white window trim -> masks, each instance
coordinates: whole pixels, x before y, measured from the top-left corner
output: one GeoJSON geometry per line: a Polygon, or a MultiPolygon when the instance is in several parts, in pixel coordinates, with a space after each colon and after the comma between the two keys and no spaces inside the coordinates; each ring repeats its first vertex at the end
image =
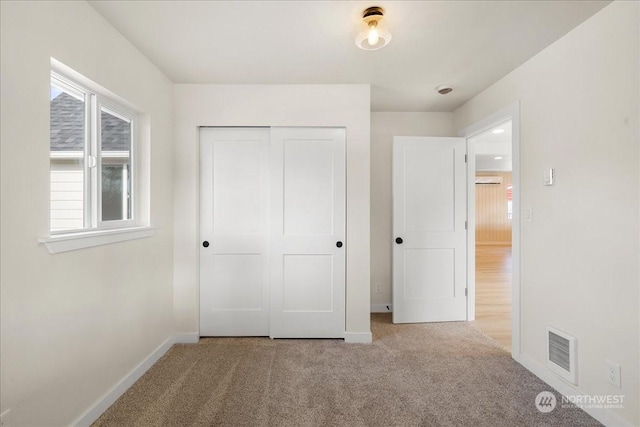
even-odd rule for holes
{"type": "Polygon", "coordinates": [[[87,231],[69,233],[52,235],[48,237],[38,239],[38,242],[45,245],[48,251],[52,254],[82,249],[125,241],[144,238],[153,236],[155,229],[151,227],[142,226],[140,227],[135,227],[105,230],[94,229],[87,231]]]}
{"type": "Polygon", "coordinates": [[[49,237],[37,240],[46,245],[50,253],[55,253],[146,237],[153,235],[153,229],[139,223],[141,219],[137,217],[137,187],[138,113],[123,103],[119,97],[105,95],[105,90],[89,83],[82,75],[76,78],[71,70],[64,72],[66,67],[52,59],[51,79],[61,88],[84,98],[86,107],[85,115],[86,125],[86,150],[94,155],[87,154],[83,151],[61,154],[51,152],[51,158],[94,157],[97,161],[96,167],[90,167],[84,162],[85,172],[85,223],[90,225],[79,229],[49,231],[49,237]],[[102,161],[100,134],[100,113],[103,108],[109,113],[130,122],[132,139],[130,152],[115,152],[107,154],[104,159],[129,157],[129,178],[132,183],[129,194],[131,219],[108,221],[102,221],[101,214],[100,185],[102,161]],[[91,110],[95,114],[88,114],[91,110]]]}

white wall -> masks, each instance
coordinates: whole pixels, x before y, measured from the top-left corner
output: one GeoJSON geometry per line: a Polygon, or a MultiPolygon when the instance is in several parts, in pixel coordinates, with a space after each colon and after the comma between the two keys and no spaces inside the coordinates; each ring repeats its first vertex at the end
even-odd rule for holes
{"type": "Polygon", "coordinates": [[[640,425],[639,394],[640,333],[639,322],[639,201],[640,177],[639,148],[639,2],[614,2],[561,39],[454,112],[455,129],[460,130],[519,99],[521,107],[521,150],[522,208],[532,207],[533,222],[522,222],[522,330],[521,337],[523,357],[545,370],[545,327],[551,325],[576,336],[578,340],[578,391],[591,395],[623,394],[625,407],[614,411],[632,425],[640,425]],[[622,365],[622,390],[605,383],[604,359],[609,359],[622,365]],[[543,187],[543,170],[551,167],[556,169],[556,184],[552,187],[543,187]]]}
{"type": "Polygon", "coordinates": [[[199,251],[198,220],[198,167],[199,161],[198,126],[344,126],[347,130],[347,268],[346,332],[370,338],[369,306],[370,302],[369,175],[370,163],[370,90],[368,85],[193,85],[177,84],[175,88],[175,149],[174,222],[175,244],[174,251],[175,317],[179,332],[191,333],[199,331],[199,309],[198,305],[199,279],[198,255],[199,251]]]}
{"type": "Polygon", "coordinates": [[[402,112],[371,112],[371,299],[372,309],[386,311],[386,306],[391,304],[392,300],[391,292],[392,238],[392,146],[393,136],[454,136],[453,129],[453,113],[402,112]],[[376,292],[379,284],[380,292],[376,292]]]}
{"type": "Polygon", "coordinates": [[[4,2],[0,3],[1,25],[1,233],[1,412],[10,409],[11,425],[69,425],[172,334],[172,241],[173,237],[172,198],[172,83],[85,2],[4,2]],[[52,255],[36,240],[49,234],[49,89],[51,56],[127,100],[149,115],[151,142],[151,222],[156,228],[154,237],[52,255]]]}

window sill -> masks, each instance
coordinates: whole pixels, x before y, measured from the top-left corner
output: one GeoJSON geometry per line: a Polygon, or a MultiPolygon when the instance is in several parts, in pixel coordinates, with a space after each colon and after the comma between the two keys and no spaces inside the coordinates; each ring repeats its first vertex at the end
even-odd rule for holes
{"type": "Polygon", "coordinates": [[[38,239],[38,242],[44,244],[51,254],[65,252],[114,243],[131,240],[149,237],[153,236],[155,230],[151,227],[143,226],[141,227],[134,227],[123,229],[101,230],[55,235],[45,238],[38,239]]]}

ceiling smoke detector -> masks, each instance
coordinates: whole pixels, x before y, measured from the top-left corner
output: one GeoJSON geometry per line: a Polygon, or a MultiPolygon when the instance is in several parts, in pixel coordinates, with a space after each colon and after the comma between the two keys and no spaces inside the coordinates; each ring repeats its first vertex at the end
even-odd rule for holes
{"type": "Polygon", "coordinates": [[[453,87],[448,85],[441,85],[436,88],[437,92],[443,95],[447,94],[453,91],[453,87]]]}
{"type": "Polygon", "coordinates": [[[391,34],[383,28],[381,27],[380,22],[384,16],[384,10],[380,7],[375,6],[365,9],[363,12],[362,18],[367,27],[367,29],[361,32],[356,36],[355,43],[360,49],[367,50],[377,50],[387,45],[391,39],[391,34]]]}

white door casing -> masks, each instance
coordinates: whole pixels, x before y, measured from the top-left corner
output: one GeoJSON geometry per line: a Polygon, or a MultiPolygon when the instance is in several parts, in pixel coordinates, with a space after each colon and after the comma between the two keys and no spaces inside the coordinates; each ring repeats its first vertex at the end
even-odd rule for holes
{"type": "Polygon", "coordinates": [[[269,336],[268,222],[269,172],[268,168],[269,128],[201,128],[200,133],[200,336],[269,336]]]}
{"type": "Polygon", "coordinates": [[[270,272],[271,276],[270,335],[274,338],[343,338],[345,330],[345,296],[346,210],[346,160],[345,156],[346,130],[342,128],[272,128],[271,145],[270,272]]]}
{"type": "Polygon", "coordinates": [[[393,154],[393,323],[406,323],[466,320],[467,299],[465,294],[467,277],[466,272],[467,259],[465,226],[467,210],[466,205],[466,142],[464,138],[421,137],[394,137],[393,154]]]}

